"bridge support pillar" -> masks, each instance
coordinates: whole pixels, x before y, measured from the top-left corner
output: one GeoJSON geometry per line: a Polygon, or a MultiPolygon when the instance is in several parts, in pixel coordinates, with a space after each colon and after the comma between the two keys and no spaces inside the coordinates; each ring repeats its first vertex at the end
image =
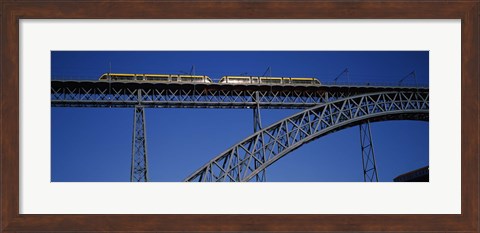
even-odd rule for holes
{"type": "Polygon", "coordinates": [[[257,106],[253,108],[253,119],[254,129],[254,133],[262,129],[261,123],[260,110],[258,106],[257,104],[257,106]]]}
{"type": "Polygon", "coordinates": [[[130,182],[148,182],[148,176],[147,149],[146,134],[145,119],[144,106],[136,105],[134,112],[133,132],[132,143],[132,156],[131,171],[130,182]]]}
{"type": "Polygon", "coordinates": [[[359,125],[360,129],[360,138],[362,158],[363,172],[364,178],[364,182],[378,182],[378,177],[375,157],[372,137],[370,123],[370,121],[367,122],[359,125]]]}
{"type": "MultiPolygon", "coordinates": [[[[260,102],[259,92],[257,90],[255,93],[255,100],[256,104],[254,108],[253,109],[253,117],[254,133],[262,129],[261,123],[260,108],[259,102],[260,102]]],[[[266,182],[266,173],[265,169],[256,175],[256,181],[259,182],[266,182]]],[[[264,163],[266,159],[264,154],[259,154],[258,159],[263,163],[264,163]]],[[[255,168],[261,166],[261,162],[255,162],[255,168]]]]}

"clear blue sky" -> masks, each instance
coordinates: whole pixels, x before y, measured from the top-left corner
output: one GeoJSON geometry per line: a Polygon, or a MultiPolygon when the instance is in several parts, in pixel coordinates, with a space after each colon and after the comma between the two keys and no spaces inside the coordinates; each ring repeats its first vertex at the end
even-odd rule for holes
{"type": "MultiPolygon", "coordinates": [[[[316,77],[322,81],[332,81],[343,69],[348,68],[351,82],[396,83],[414,69],[419,83],[428,84],[429,55],[427,51],[352,52],[318,51],[305,52],[285,51],[270,52],[266,51],[231,51],[215,52],[211,51],[183,52],[178,51],[134,52],[100,52],[52,51],[51,56],[51,72],[53,80],[97,80],[101,74],[110,71],[120,73],[148,73],[177,74],[190,71],[193,64],[197,75],[206,75],[217,81],[221,76],[245,74],[260,76],[271,66],[272,76],[307,77],[316,77]]],[[[102,182],[128,182],[130,177],[133,119],[133,108],[52,108],[52,182],[102,182]]],[[[154,182],[181,181],[212,158],[253,133],[252,109],[147,109],[146,114],[149,180],[154,182]]],[[[267,168],[267,181],[302,182],[318,181],[323,182],[363,181],[363,176],[358,125],[322,137],[299,148],[267,168]]],[[[395,177],[403,173],[428,165],[428,122],[407,121],[372,122],[372,128],[379,180],[389,182],[395,177]]],[[[274,110],[262,109],[261,114],[264,127],[302,110],[274,110]]],[[[407,83],[414,83],[413,79],[407,79],[407,83]]]]}

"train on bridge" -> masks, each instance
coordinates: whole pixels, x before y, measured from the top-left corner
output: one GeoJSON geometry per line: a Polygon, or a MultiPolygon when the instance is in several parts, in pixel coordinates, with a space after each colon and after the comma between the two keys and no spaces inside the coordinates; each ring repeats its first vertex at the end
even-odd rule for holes
{"type": "MultiPolygon", "coordinates": [[[[136,74],[114,73],[105,73],[98,79],[101,81],[111,81],[126,82],[124,81],[159,83],[215,83],[209,76],[195,75],[173,74],[136,74]]],[[[303,77],[272,77],[250,76],[223,76],[218,83],[221,84],[269,84],[292,85],[321,85],[321,82],[317,78],[303,77]]]]}

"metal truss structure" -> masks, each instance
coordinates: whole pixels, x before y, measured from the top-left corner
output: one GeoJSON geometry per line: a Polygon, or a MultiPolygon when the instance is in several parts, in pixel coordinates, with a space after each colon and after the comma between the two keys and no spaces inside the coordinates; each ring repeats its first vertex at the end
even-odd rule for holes
{"type": "Polygon", "coordinates": [[[378,182],[378,176],[375,156],[371,131],[370,121],[368,121],[359,125],[360,131],[360,141],[362,157],[363,173],[365,182],[378,182]]]}
{"type": "Polygon", "coordinates": [[[148,172],[147,149],[146,133],[145,120],[145,114],[143,106],[135,106],[134,117],[133,129],[132,148],[132,156],[131,171],[130,182],[148,182],[148,172]]]}
{"type": "MultiPolygon", "coordinates": [[[[260,100],[258,91],[256,92],[255,93],[255,97],[256,105],[253,109],[253,117],[254,133],[262,129],[261,120],[260,109],[259,100],[260,100]]],[[[260,173],[256,175],[256,181],[259,182],[266,182],[266,171],[265,169],[260,172],[260,173]]],[[[259,167],[261,165],[261,161],[265,162],[265,158],[261,156],[259,159],[260,161],[255,163],[255,168],[259,167]]]]}
{"type": "Polygon", "coordinates": [[[253,109],[253,117],[254,123],[253,121],[254,128],[254,132],[260,131],[262,127],[261,123],[260,110],[260,98],[258,90],[256,93],[255,91],[255,96],[254,100],[256,104],[253,109]]]}
{"type": "Polygon", "coordinates": [[[184,180],[191,182],[216,182],[220,181],[229,182],[245,182],[254,181],[254,177],[274,162],[302,145],[322,136],[342,129],[367,122],[391,120],[404,120],[408,119],[428,121],[429,111],[429,96],[428,91],[394,91],[390,92],[369,93],[342,98],[329,102],[323,103],[282,120],[253,134],[214,158],[184,180]]]}
{"type": "Polygon", "coordinates": [[[260,107],[264,109],[278,108],[283,109],[304,109],[346,97],[369,93],[395,91],[428,91],[428,88],[373,86],[323,86],[261,85],[232,85],[177,83],[145,83],[123,82],[89,81],[51,81],[51,107],[128,107],[132,108],[139,104],[147,108],[251,108],[260,107]]]}
{"type": "Polygon", "coordinates": [[[253,110],[253,124],[254,134],[215,158],[189,177],[185,181],[266,181],[266,167],[301,145],[321,136],[349,126],[360,124],[363,168],[365,181],[378,181],[370,129],[362,128],[365,123],[369,126],[369,121],[396,119],[411,119],[428,120],[428,87],[395,86],[363,84],[359,85],[339,84],[315,86],[309,85],[249,85],[206,83],[195,84],[191,83],[151,83],[129,82],[87,81],[51,81],[51,107],[107,107],[134,108],[134,123],[132,145],[131,181],[148,181],[148,171],[144,108],[248,108],[253,110]],[[308,109],[262,130],[260,108],[267,109],[308,109]]]}

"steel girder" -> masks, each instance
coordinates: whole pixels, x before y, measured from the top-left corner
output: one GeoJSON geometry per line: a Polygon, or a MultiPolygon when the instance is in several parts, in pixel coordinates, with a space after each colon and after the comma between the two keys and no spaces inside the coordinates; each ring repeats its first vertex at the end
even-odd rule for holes
{"type": "Polygon", "coordinates": [[[131,173],[130,182],[148,182],[148,169],[147,152],[147,148],[145,120],[145,114],[143,106],[136,106],[134,113],[133,133],[132,142],[132,152],[131,173]]]}
{"type": "Polygon", "coordinates": [[[255,98],[252,100],[254,100],[256,105],[255,106],[253,109],[253,117],[254,133],[260,130],[261,130],[262,126],[261,123],[260,106],[260,96],[258,91],[256,92],[255,93],[255,98]]]}
{"type": "MultiPolygon", "coordinates": [[[[256,105],[253,110],[253,115],[254,133],[262,129],[261,120],[259,100],[259,95],[258,90],[255,94],[255,97],[256,105]]],[[[256,175],[256,181],[259,182],[266,182],[266,171],[265,169],[260,172],[260,173],[256,175]]],[[[255,164],[255,168],[259,167],[261,164],[261,162],[256,162],[255,164]]],[[[266,159],[262,156],[260,156],[259,160],[264,162],[265,160],[266,159]]]]}
{"type": "Polygon", "coordinates": [[[394,87],[359,86],[292,86],[270,85],[230,85],[208,84],[163,84],[141,83],[112,83],[96,81],[52,81],[51,90],[51,107],[134,107],[139,104],[147,108],[255,108],[257,105],[265,109],[277,108],[284,109],[302,109],[312,107],[318,104],[329,102],[337,99],[360,94],[387,91],[410,91],[417,90],[428,93],[428,88],[394,87]]]}
{"type": "Polygon", "coordinates": [[[370,121],[368,121],[359,125],[360,131],[360,141],[362,157],[363,173],[365,182],[378,182],[378,175],[374,150],[372,137],[371,130],[370,121]]]}
{"type": "Polygon", "coordinates": [[[379,121],[399,119],[408,119],[428,121],[429,109],[429,92],[383,92],[379,93],[370,93],[338,99],[334,101],[321,104],[284,119],[253,134],[214,158],[184,180],[191,182],[246,182],[250,181],[259,173],[276,161],[303,144],[322,136],[344,128],[370,121],[379,121]]]}

